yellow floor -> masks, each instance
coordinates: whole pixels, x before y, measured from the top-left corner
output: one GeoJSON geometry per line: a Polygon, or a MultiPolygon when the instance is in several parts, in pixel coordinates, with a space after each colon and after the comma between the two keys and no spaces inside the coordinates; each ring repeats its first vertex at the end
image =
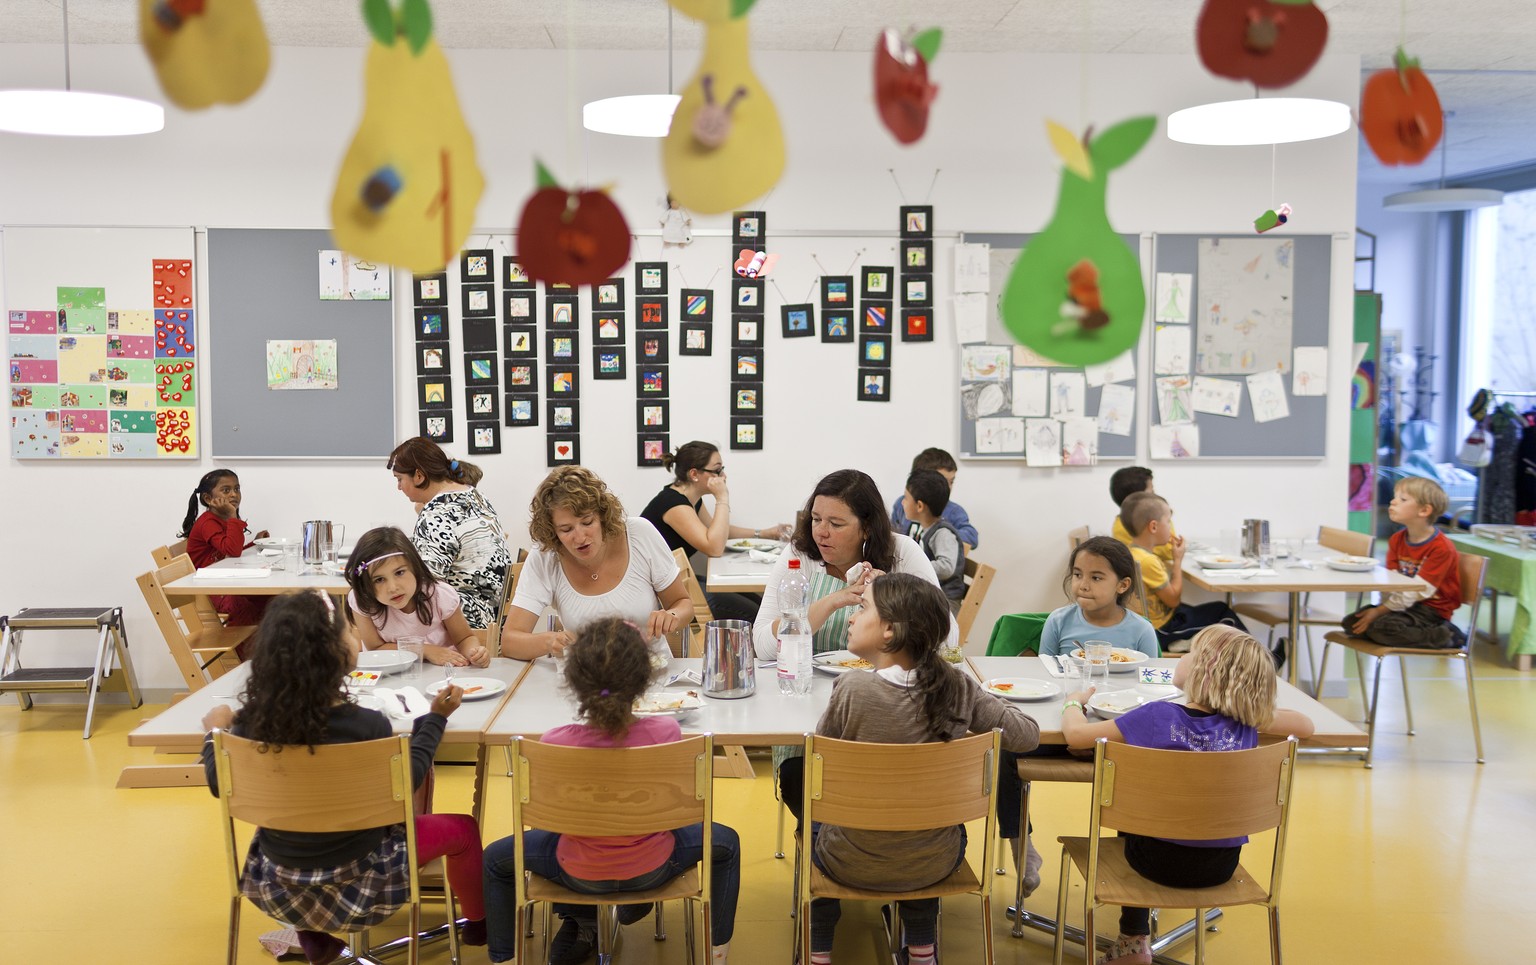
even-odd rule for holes
{"type": "MultiPolygon", "coordinates": [[[[1536,785],[1536,676],[1504,669],[1479,645],[1478,688],[1488,764],[1475,765],[1460,668],[1416,668],[1413,683],[1418,737],[1404,736],[1401,689],[1385,682],[1376,768],[1367,772],[1357,761],[1308,759],[1299,774],[1282,918],[1284,949],[1289,962],[1462,962],[1524,959],[1529,942],[1526,915],[1536,859],[1536,830],[1531,824],[1536,785]]],[[[202,789],[115,790],[115,779],[124,764],[154,762],[147,749],[128,749],[123,738],[140,718],[160,708],[99,707],[95,736],[82,742],[79,705],[52,704],[23,713],[13,705],[0,706],[0,957],[7,962],[111,961],[198,965],[222,961],[226,923],[216,801],[202,789]]],[[[740,831],[744,847],[743,889],[732,962],[789,962],[789,862],[772,858],[776,807],[768,779],[718,781],[717,817],[740,831]]],[[[1040,788],[1035,821],[1047,882],[1029,903],[1036,912],[1054,908],[1059,853],[1054,835],[1082,832],[1088,790],[1082,785],[1040,788]]],[[[1231,909],[1208,947],[1211,962],[1244,963],[1265,961],[1264,916],[1253,909],[1231,909]]],[[[1011,875],[997,880],[992,923],[999,963],[1047,963],[1051,949],[1045,935],[1014,939],[1002,914],[1013,886],[1011,875]]],[[[836,960],[841,963],[880,963],[876,910],[850,906],[839,929],[836,960]]],[[[944,953],[951,964],[981,961],[977,903],[945,900],[944,953]]],[[[651,941],[647,923],[630,927],[619,957],[624,963],[682,962],[681,926],[674,911],[666,944],[651,941]]],[[[468,807],[468,768],[439,767],[438,810],[468,807]]],[[[506,782],[492,787],[486,837],[509,834],[506,782]]],[[[271,925],[248,906],[241,961],[269,961],[254,937],[271,925]]],[[[1354,691],[1334,709],[1359,719],[1359,701],[1354,691]]],[[[445,963],[447,950],[435,947],[422,960],[445,963]]],[[[472,965],[488,961],[479,948],[464,957],[472,965]]]]}

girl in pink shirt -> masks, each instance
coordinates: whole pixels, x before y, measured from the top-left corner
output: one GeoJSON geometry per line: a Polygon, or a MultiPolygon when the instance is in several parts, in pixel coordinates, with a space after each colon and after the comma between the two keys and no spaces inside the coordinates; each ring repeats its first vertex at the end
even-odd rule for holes
{"type": "Polygon", "coordinates": [[[347,564],[346,577],[352,589],[347,598],[353,610],[369,618],[358,622],[359,636],[365,649],[395,649],[401,637],[418,637],[424,639],[423,659],[434,664],[489,666],[490,654],[466,620],[456,589],[434,578],[408,537],[396,527],[381,527],[369,531],[360,538],[347,564]]]}

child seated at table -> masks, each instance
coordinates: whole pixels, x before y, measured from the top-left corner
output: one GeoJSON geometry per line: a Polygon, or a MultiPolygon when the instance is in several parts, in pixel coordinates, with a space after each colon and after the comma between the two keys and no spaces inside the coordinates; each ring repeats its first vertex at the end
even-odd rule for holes
{"type": "MultiPolygon", "coordinates": [[[[953,457],[945,450],[931,447],[920,452],[913,460],[910,471],[933,470],[943,476],[952,493],[958,473],[958,467],[953,457]]],[[[951,499],[940,514],[956,531],[962,543],[970,550],[976,549],[979,544],[979,535],[964,509],[951,499]]],[[[903,500],[899,498],[892,506],[890,517],[893,529],[905,535],[913,536],[914,521],[909,518],[903,507],[903,500]]]]}
{"type": "Polygon", "coordinates": [[[918,469],[909,475],[901,502],[902,511],[915,527],[911,535],[932,563],[941,588],[948,599],[952,613],[958,613],[960,604],[965,595],[965,548],[955,528],[943,515],[949,503],[950,486],[942,474],[934,470],[918,469]]]}
{"type": "Polygon", "coordinates": [[[378,527],[362,535],[349,559],[345,577],[352,588],[347,597],[351,607],[369,618],[357,623],[364,649],[395,649],[400,638],[416,637],[424,640],[422,659],[437,665],[489,667],[490,655],[477,632],[469,626],[462,609],[459,593],[450,585],[433,577],[408,536],[395,527],[378,527]]]}
{"type": "Polygon", "coordinates": [[[1449,621],[1463,601],[1458,550],[1434,523],[1447,510],[1448,498],[1437,482],[1421,477],[1407,477],[1397,481],[1388,509],[1388,518],[1404,527],[1389,537],[1386,567],[1429,584],[1424,590],[1385,594],[1380,605],[1362,607],[1344,618],[1342,625],[1346,632],[1386,646],[1437,649],[1460,649],[1466,643],[1464,634],[1449,621]]]}
{"type": "MultiPolygon", "coordinates": [[[[842,740],[905,744],[945,741],[1002,727],[1002,747],[1020,754],[1038,746],[1039,731],[1035,722],[1015,706],[982,690],[979,682],[939,657],[949,633],[950,616],[944,595],[932,584],[911,574],[889,573],[874,578],[849,628],[849,651],[873,664],[873,673],[849,673],[838,677],[828,706],[817,726],[816,734],[842,740]]],[[[966,838],[964,825],[917,831],[871,831],[813,823],[810,857],[825,875],[847,886],[894,891],[919,890],[946,879],[964,860],[966,838]]],[[[906,961],[911,965],[933,965],[939,898],[897,901],[897,912],[904,928],[906,961]]],[[[811,907],[810,965],[829,965],[840,905],[837,899],[816,898],[811,907]]]]}
{"type": "Polygon", "coordinates": [[[1235,612],[1225,602],[1217,601],[1193,605],[1182,602],[1182,563],[1186,550],[1185,540],[1173,533],[1171,506],[1161,497],[1149,491],[1128,495],[1122,505],[1120,522],[1131,537],[1130,550],[1139,568],[1147,594],[1148,610],[1146,617],[1156,630],[1163,650],[1174,653],[1187,652],[1191,636],[1206,627],[1223,623],[1247,631],[1235,612]],[[1153,552],[1163,546],[1170,546],[1170,560],[1166,563],[1153,552]]]}
{"type": "MultiPolygon", "coordinates": [[[[635,717],[632,704],[651,687],[654,674],[646,641],[635,625],[618,618],[605,618],[586,624],[566,650],[564,678],[583,722],[556,727],[542,734],[543,743],[579,747],[636,747],[676,742],[683,736],[675,717],[635,717]]],[[[565,836],[533,828],[523,832],[526,869],[570,889],[590,894],[652,890],[680,876],[703,860],[703,824],[697,824],[667,832],[606,838],[565,836]]],[[[516,902],[515,838],[507,836],[486,847],[484,874],[489,917],[489,953],[492,963],[513,960],[520,917],[516,902]]],[[[740,878],[740,845],[735,830],[715,821],[712,832],[711,965],[724,965],[733,933],[740,878]]],[[[549,965],[577,965],[591,956],[597,937],[597,906],[554,904],[562,924],[550,943],[549,965]]],[[[652,905],[620,906],[618,919],[625,924],[640,920],[652,905]]]]}
{"type": "MultiPolygon", "coordinates": [[[[346,619],[327,596],[316,591],[275,597],[255,635],[258,641],[238,713],[225,704],[213,707],[202,721],[205,732],[218,728],[262,744],[273,753],[305,754],[305,746],[367,741],[390,737],[393,726],[381,712],[357,706],[342,686],[355,661],[357,643],[346,619]]],[[[407,838],[403,824],[354,832],[296,832],[257,828],[239,882],[243,895],[272,917],[295,927],[306,958],[315,965],[337,961],[346,945],[332,933],[360,931],[381,923],[409,899],[407,838]]],[[[460,931],[460,941],[473,946],[486,944],[479,826],[473,817],[463,814],[417,814],[414,819],[418,865],[446,856],[448,877],[468,923],[460,931]]],[[[414,720],[411,741],[411,766],[415,788],[426,782],[447,720],[461,705],[463,690],[449,685],[433,698],[429,712],[414,720]]],[[[209,787],[217,796],[218,782],[211,732],[200,752],[209,787]]]]}
{"type": "Polygon", "coordinates": [[[1161,655],[1157,634],[1146,618],[1127,607],[1135,598],[1137,565],[1131,549],[1114,538],[1099,536],[1083,541],[1072,551],[1062,586],[1065,595],[1074,602],[1051,612],[1042,630],[1039,653],[1055,656],[1072,650],[1088,639],[1106,641],[1117,647],[1139,651],[1155,658],[1161,655]]]}
{"type": "MultiPolygon", "coordinates": [[[[1139,466],[1122,467],[1112,474],[1110,481],[1110,493],[1118,508],[1123,506],[1125,499],[1136,493],[1154,491],[1152,470],[1139,466]]],[[[1111,535],[1129,547],[1132,543],[1132,538],[1117,514],[1112,524],[1111,535]]],[[[1172,542],[1156,547],[1152,552],[1165,561],[1172,561],[1172,542]]]]}
{"type": "MultiPolygon", "coordinates": [[[[1145,703],[1114,720],[1090,723],[1083,708],[1095,691],[1091,688],[1069,695],[1063,709],[1061,730],[1071,749],[1090,749],[1100,737],[1147,748],[1192,751],[1228,751],[1257,747],[1259,735],[1310,737],[1316,727],[1302,712],[1276,708],[1277,677],[1269,653],[1253,637],[1231,626],[1211,626],[1197,633],[1189,653],[1175,668],[1173,684],[1185,692],[1185,705],[1164,701],[1145,703]]],[[[1211,888],[1232,879],[1245,838],[1195,841],[1168,840],[1124,833],[1126,862],[1138,873],[1156,883],[1175,888],[1211,888]]],[[[1099,961],[1100,965],[1151,965],[1149,909],[1122,907],[1119,939],[1099,961]]]]}
{"type": "MultiPolygon", "coordinates": [[[[268,538],[267,530],[257,531],[249,542],[244,538],[249,528],[239,513],[242,497],[239,479],[235,473],[226,469],[216,469],[205,474],[189,498],[187,512],[178,536],[187,540],[187,553],[196,567],[207,567],[225,558],[237,558],[258,539],[268,538]]],[[[226,626],[253,626],[258,625],[271,596],[211,596],[210,601],[219,613],[227,614],[226,626]]],[[[246,643],[237,651],[242,658],[246,656],[246,643]]]]}

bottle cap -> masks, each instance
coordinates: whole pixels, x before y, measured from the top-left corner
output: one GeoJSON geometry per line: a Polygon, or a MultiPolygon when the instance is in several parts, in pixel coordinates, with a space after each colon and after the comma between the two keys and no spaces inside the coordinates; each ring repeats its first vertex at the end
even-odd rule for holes
{"type": "Polygon", "coordinates": [[[801,568],[801,560],[796,557],[791,557],[788,561],[788,568],[791,570],[797,570],[801,568]]]}

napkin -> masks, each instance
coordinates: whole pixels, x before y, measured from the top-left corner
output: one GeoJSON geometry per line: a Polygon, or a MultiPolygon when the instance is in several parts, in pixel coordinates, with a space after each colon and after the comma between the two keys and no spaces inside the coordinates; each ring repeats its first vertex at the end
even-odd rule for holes
{"type": "Polygon", "coordinates": [[[211,567],[197,569],[193,575],[194,579],[210,579],[217,580],[240,579],[258,579],[270,577],[273,570],[268,566],[240,566],[236,567],[215,568],[211,567]]]}
{"type": "Polygon", "coordinates": [[[1038,658],[1052,676],[1060,678],[1065,676],[1056,657],[1048,655],[1039,655],[1038,658]]]}
{"type": "Polygon", "coordinates": [[[397,689],[375,687],[372,693],[382,701],[385,714],[396,719],[413,719],[430,711],[430,701],[414,686],[405,686],[397,689]],[[396,695],[403,696],[411,709],[408,714],[396,695]]]}
{"type": "Polygon", "coordinates": [[[753,549],[748,551],[747,555],[750,560],[754,562],[770,564],[776,563],[779,557],[777,554],[773,554],[753,549]]]}
{"type": "Polygon", "coordinates": [[[1277,577],[1280,574],[1274,569],[1270,568],[1255,568],[1236,572],[1239,578],[1245,579],[1277,577]]]}

